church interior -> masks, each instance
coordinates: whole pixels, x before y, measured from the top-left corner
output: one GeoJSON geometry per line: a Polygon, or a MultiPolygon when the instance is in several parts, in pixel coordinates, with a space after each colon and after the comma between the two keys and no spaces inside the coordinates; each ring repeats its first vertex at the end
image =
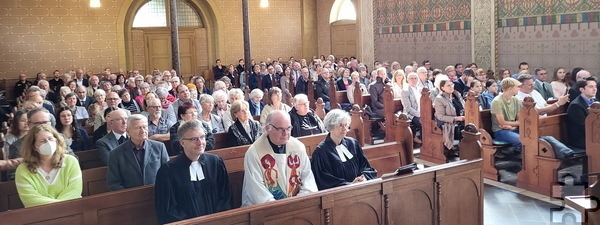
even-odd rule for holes
{"type": "MultiPolygon", "coordinates": [[[[504,71],[518,75],[523,62],[527,62],[529,75],[539,68],[548,72],[548,84],[555,79],[555,69],[562,68],[568,72],[566,80],[578,75],[570,73],[576,68],[585,69],[596,79],[600,73],[600,0],[550,0],[546,1],[482,0],[402,0],[55,0],[2,0],[0,12],[0,108],[6,116],[2,117],[2,137],[7,136],[9,115],[25,93],[16,86],[23,73],[28,81],[37,81],[41,72],[51,80],[56,69],[61,74],[81,70],[86,74],[106,78],[111,74],[130,75],[134,69],[144,77],[174,69],[184,85],[202,76],[208,89],[216,88],[214,69],[217,61],[236,67],[242,59],[248,65],[277,60],[279,64],[291,66],[292,61],[304,59],[310,68],[314,60],[334,56],[330,66],[349,63],[354,58],[371,73],[380,65],[387,68],[390,79],[392,62],[397,62],[402,69],[415,63],[414,71],[426,65],[444,75],[449,65],[454,69],[472,64],[500,86],[504,71]],[[177,50],[173,49],[173,30],[177,30],[177,50]]],[[[567,203],[566,196],[582,196],[600,191],[577,182],[580,177],[599,172],[594,164],[598,162],[588,150],[600,146],[599,126],[593,115],[600,117],[600,110],[590,108],[590,115],[586,121],[587,159],[566,162],[548,156],[553,154],[549,144],[537,140],[541,136],[565,137],[567,106],[543,119],[519,118],[519,123],[534,126],[520,128],[523,153],[516,158],[499,158],[498,145],[486,139],[491,134],[479,133],[470,141],[455,141],[455,145],[479,150],[470,159],[461,149],[457,157],[444,158],[443,129],[437,127],[432,106],[427,115],[422,112],[422,143],[412,141],[413,130],[395,108],[381,120],[371,120],[360,113],[356,114],[361,123],[384,127],[386,138],[378,140],[355,125],[353,109],[348,106],[353,123],[349,127],[357,137],[365,139],[363,149],[380,148],[380,153],[364,153],[378,159],[389,152],[382,145],[394,146],[398,160],[377,162],[393,169],[415,162],[432,170],[427,184],[417,182],[426,171],[404,179],[408,187],[417,187],[427,191],[407,191],[387,196],[403,186],[399,178],[358,189],[343,189],[359,197],[342,201],[329,190],[314,198],[280,203],[280,210],[286,217],[274,215],[270,205],[235,209],[235,216],[220,212],[213,217],[184,223],[211,224],[330,224],[334,221],[353,224],[460,224],[505,225],[600,224],[600,211],[592,216],[595,203],[567,203]],[[432,214],[415,216],[400,213],[411,206],[400,205],[397,214],[387,211],[401,204],[393,201],[420,201],[414,208],[430,210],[432,214]],[[448,178],[464,181],[454,189],[442,185],[448,178]],[[462,177],[443,165],[453,163],[464,169],[462,177]],[[357,208],[335,211],[335,204],[355,204],[357,208]],[[471,201],[462,211],[460,197],[464,195],[471,201]],[[561,174],[576,174],[574,179],[565,179],[561,174]],[[410,156],[397,156],[401,151],[410,152],[410,156]],[[458,202],[441,201],[447,197],[458,202]],[[364,213],[364,218],[351,213],[364,213]],[[298,210],[295,214],[284,210],[298,210]]],[[[14,181],[2,180],[0,184],[0,224],[45,223],[91,224],[148,222],[148,218],[137,221],[131,218],[120,220],[102,217],[103,212],[118,218],[128,209],[144,217],[143,211],[153,210],[153,190],[140,188],[112,196],[97,184],[84,182],[84,201],[58,205],[56,211],[88,207],[103,199],[127,202],[117,207],[100,209],[91,216],[85,213],[61,214],[61,218],[53,218],[48,207],[21,208],[14,181]]],[[[490,113],[479,110],[477,99],[464,94],[463,120],[489,129],[490,113]]],[[[238,170],[230,176],[232,181],[243,177],[243,154],[236,152],[218,155],[238,170]]],[[[104,184],[106,168],[92,174],[104,184]]],[[[315,99],[310,99],[311,109],[325,111],[315,99]]],[[[334,101],[340,101],[332,86],[331,108],[335,108],[334,101]]],[[[237,88],[242,78],[237,77],[229,84],[237,88]]],[[[353,93],[344,91],[341,104],[353,93]]],[[[7,150],[2,150],[2,161],[9,158],[7,150]]],[[[79,154],[79,160],[96,157],[79,154]]],[[[239,182],[232,191],[242,192],[239,182]]],[[[400,102],[394,96],[388,102],[400,102]]],[[[523,107],[533,108],[527,101],[523,107]]]]}

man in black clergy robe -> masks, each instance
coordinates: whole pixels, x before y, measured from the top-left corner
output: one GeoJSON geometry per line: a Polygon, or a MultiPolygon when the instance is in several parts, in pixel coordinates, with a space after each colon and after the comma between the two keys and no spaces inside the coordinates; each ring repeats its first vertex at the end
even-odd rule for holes
{"type": "Polygon", "coordinates": [[[205,136],[205,132],[201,122],[197,120],[192,120],[181,125],[177,131],[180,136],[179,141],[184,150],[182,154],[162,165],[157,174],[155,188],[155,203],[156,213],[160,224],[164,224],[210,214],[227,210],[232,209],[232,200],[228,174],[223,160],[218,156],[207,153],[204,153],[206,144],[205,136]]]}

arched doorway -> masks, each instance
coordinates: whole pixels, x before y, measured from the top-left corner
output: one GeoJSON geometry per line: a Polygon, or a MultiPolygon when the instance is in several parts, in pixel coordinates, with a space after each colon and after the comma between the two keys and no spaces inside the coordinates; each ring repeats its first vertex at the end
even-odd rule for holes
{"type": "Polygon", "coordinates": [[[356,17],[356,10],[351,0],[336,0],[332,7],[329,20],[331,32],[331,38],[332,54],[339,58],[346,57],[357,56],[357,40],[356,17]]]}
{"type": "MultiPolygon", "coordinates": [[[[169,0],[128,0],[130,5],[119,21],[122,21],[123,36],[123,50],[119,51],[121,65],[125,64],[129,70],[134,68],[139,69],[142,74],[151,74],[154,68],[162,71],[172,68],[171,61],[169,0]]],[[[210,62],[215,60],[221,49],[222,42],[217,34],[220,30],[218,13],[212,10],[212,0],[179,0],[177,5],[181,70],[182,76],[198,75],[210,67],[210,62]]]]}

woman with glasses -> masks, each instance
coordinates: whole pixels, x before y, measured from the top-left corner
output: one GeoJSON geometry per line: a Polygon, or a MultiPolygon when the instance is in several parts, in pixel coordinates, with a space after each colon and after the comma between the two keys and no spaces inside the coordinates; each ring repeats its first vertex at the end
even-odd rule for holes
{"type": "MultiPolygon", "coordinates": [[[[453,144],[454,140],[461,140],[462,138],[460,134],[464,127],[464,101],[459,92],[454,90],[454,84],[449,80],[441,80],[439,83],[439,88],[441,91],[437,96],[434,101],[435,114],[434,114],[437,125],[443,129],[443,143],[445,147],[445,152],[448,157],[450,153],[453,157],[457,155],[455,149],[453,149],[453,144]]],[[[481,89],[479,84],[479,89],[481,89]]]]}
{"type": "Polygon", "coordinates": [[[118,107],[129,111],[132,113],[139,113],[143,110],[142,109],[138,102],[132,99],[129,91],[125,89],[121,89],[118,93],[121,99],[121,103],[119,103],[118,107]]]}
{"type": "Polygon", "coordinates": [[[139,94],[135,99],[138,103],[141,107],[142,105],[142,110],[145,111],[145,107],[143,103],[144,98],[145,100],[146,93],[147,95],[150,91],[150,85],[147,83],[141,83],[138,88],[139,88],[140,92],[140,96],[139,94]]]}
{"type": "Polygon", "coordinates": [[[100,89],[99,89],[94,92],[94,98],[96,101],[94,104],[98,106],[100,109],[100,111],[102,111],[109,107],[105,100],[106,96],[106,92],[104,90],[100,89]]]}
{"type": "MultiPolygon", "coordinates": [[[[197,119],[198,111],[191,102],[187,102],[182,104],[178,108],[178,113],[177,117],[179,121],[173,125],[170,129],[170,134],[171,148],[169,152],[169,156],[177,155],[184,151],[179,141],[178,128],[179,130],[180,125],[186,122],[197,119]]],[[[206,140],[206,144],[205,151],[213,150],[215,146],[215,139],[213,134],[211,130],[205,122],[201,122],[204,128],[206,140]]]]}
{"type": "Polygon", "coordinates": [[[215,102],[213,96],[206,94],[202,94],[199,101],[201,106],[201,113],[200,117],[202,122],[206,123],[210,129],[211,133],[225,133],[224,125],[221,117],[215,114],[211,113],[215,106],[215,102]]]}
{"type": "Polygon", "coordinates": [[[334,109],[329,112],[324,119],[324,124],[325,128],[329,133],[325,139],[317,147],[312,155],[311,164],[311,168],[315,178],[319,190],[323,190],[335,187],[366,181],[377,177],[377,171],[371,167],[361,147],[356,139],[346,136],[349,129],[351,118],[347,112],[339,109],[334,109]]]}
{"type": "Polygon", "coordinates": [[[250,117],[249,108],[248,102],[243,100],[236,100],[231,106],[231,116],[234,120],[234,124],[229,127],[228,131],[228,135],[230,147],[252,144],[262,133],[262,131],[260,123],[251,119],[250,117]]]}
{"type": "Polygon", "coordinates": [[[70,147],[74,151],[79,151],[91,149],[94,146],[89,142],[89,138],[87,132],[79,125],[78,121],[74,118],[71,110],[67,107],[63,107],[58,109],[56,116],[59,117],[59,121],[57,124],[56,129],[64,135],[66,146],[70,147]]]}
{"type": "Polygon", "coordinates": [[[16,175],[15,182],[19,196],[25,207],[30,207],[58,202],[72,199],[81,198],[83,186],[80,167],[76,158],[67,154],[67,147],[62,137],[54,128],[49,125],[38,125],[33,127],[23,139],[22,146],[22,151],[23,163],[19,165],[16,171],[16,175]]]}

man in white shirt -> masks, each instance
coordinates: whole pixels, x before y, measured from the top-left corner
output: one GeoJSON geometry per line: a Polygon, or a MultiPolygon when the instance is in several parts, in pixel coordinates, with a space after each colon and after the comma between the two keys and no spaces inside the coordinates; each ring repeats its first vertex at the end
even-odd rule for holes
{"type": "Polygon", "coordinates": [[[534,90],[534,81],[530,75],[520,75],[517,80],[522,83],[520,87],[519,85],[519,90],[516,96],[521,105],[525,97],[532,97],[536,105],[536,109],[538,110],[539,115],[545,116],[547,113],[552,111],[567,103],[569,96],[570,95],[566,95],[559,97],[557,102],[552,104],[547,104],[546,100],[542,96],[538,91],[534,90]]]}

